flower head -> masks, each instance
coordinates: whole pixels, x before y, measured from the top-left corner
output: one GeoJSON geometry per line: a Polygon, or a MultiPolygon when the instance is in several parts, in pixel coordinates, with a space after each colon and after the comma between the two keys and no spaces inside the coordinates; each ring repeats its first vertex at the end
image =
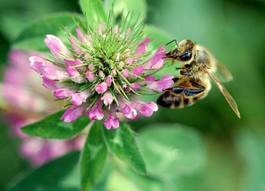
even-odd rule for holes
{"type": "Polygon", "coordinates": [[[134,29],[122,27],[113,27],[101,25],[94,31],[90,29],[85,31],[79,28],[76,29],[77,36],[69,35],[68,38],[72,47],[67,47],[58,37],[51,35],[47,35],[45,41],[52,55],[53,59],[48,59],[44,57],[31,57],[30,60],[32,68],[54,87],[50,88],[57,99],[64,99],[68,107],[61,119],[67,122],[72,122],[82,115],[86,114],[91,120],[104,120],[104,124],[107,129],[115,128],[119,127],[120,118],[135,119],[141,116],[150,117],[157,109],[157,105],[153,102],[144,102],[139,99],[139,95],[152,91],[159,92],[173,85],[173,77],[168,76],[164,77],[160,80],[153,77],[152,74],[163,67],[165,52],[164,46],[150,52],[148,44],[150,43],[150,38],[142,38],[142,32],[141,27],[135,27],[134,29]]]}

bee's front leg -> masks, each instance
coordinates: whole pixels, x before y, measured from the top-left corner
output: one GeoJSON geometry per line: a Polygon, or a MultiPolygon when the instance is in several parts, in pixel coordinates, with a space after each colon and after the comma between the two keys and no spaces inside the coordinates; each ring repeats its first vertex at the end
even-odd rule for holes
{"type": "Polygon", "coordinates": [[[180,72],[181,75],[189,77],[192,77],[192,75],[191,71],[185,69],[181,69],[180,72]]]}

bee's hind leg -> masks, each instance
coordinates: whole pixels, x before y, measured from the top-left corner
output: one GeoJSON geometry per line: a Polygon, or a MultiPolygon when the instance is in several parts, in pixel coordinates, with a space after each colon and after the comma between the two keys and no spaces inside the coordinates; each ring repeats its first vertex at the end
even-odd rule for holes
{"type": "Polygon", "coordinates": [[[205,91],[205,88],[200,88],[196,89],[190,88],[188,88],[184,90],[184,94],[189,97],[198,95],[199,94],[205,91]]]}
{"type": "Polygon", "coordinates": [[[185,95],[189,97],[191,96],[195,96],[199,94],[204,92],[205,91],[205,87],[201,84],[200,83],[193,80],[190,81],[192,86],[187,88],[185,88],[184,93],[185,95]]]}

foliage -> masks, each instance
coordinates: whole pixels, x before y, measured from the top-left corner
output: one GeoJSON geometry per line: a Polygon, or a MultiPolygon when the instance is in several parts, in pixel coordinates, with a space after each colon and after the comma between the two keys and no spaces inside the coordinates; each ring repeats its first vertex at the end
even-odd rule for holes
{"type": "MultiPolygon", "coordinates": [[[[106,151],[104,145],[102,126],[97,123],[91,128],[89,138],[85,145],[81,159],[81,171],[87,175],[84,178],[87,190],[95,190],[101,185],[104,189],[98,191],[109,190],[115,190],[119,191],[129,187],[128,191],[141,190],[173,190],[180,185],[183,185],[187,179],[196,178],[196,174],[204,167],[205,160],[204,155],[204,145],[198,133],[188,127],[184,127],[177,124],[161,124],[146,128],[138,137],[139,146],[148,167],[148,176],[142,175],[137,175],[135,170],[131,171],[124,169],[122,164],[114,158],[108,163],[108,173],[101,173],[105,163],[106,151]]],[[[77,163],[78,153],[73,153],[54,161],[53,161],[29,174],[27,177],[15,183],[9,191],[24,190],[30,188],[33,190],[40,188],[47,191],[56,190],[76,190],[78,187],[78,167],[77,163]],[[60,172],[55,170],[63,168],[60,172]]],[[[125,138],[129,135],[125,134],[128,130],[124,125],[119,131],[123,134],[125,138]]],[[[117,151],[117,157],[121,154],[117,151]]],[[[128,152],[131,150],[127,148],[128,152]]],[[[123,153],[122,149],[120,152],[123,153]]]]}
{"type": "Polygon", "coordinates": [[[70,138],[78,134],[79,133],[88,125],[89,121],[87,117],[82,117],[72,123],[66,123],[62,121],[60,119],[64,111],[59,111],[59,112],[52,114],[44,119],[24,127],[22,129],[23,132],[31,136],[36,136],[44,138],[55,139],[65,139],[70,138]]]}
{"type": "Polygon", "coordinates": [[[102,125],[101,125],[97,121],[91,128],[83,149],[81,157],[80,165],[81,169],[81,184],[84,190],[91,190],[93,187],[97,182],[102,175],[102,174],[107,157],[107,149],[105,144],[104,141],[102,125]]]}

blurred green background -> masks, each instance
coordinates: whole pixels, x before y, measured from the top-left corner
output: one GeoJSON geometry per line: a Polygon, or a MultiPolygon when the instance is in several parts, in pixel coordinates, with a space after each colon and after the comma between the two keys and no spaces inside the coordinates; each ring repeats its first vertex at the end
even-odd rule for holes
{"type": "MultiPolygon", "coordinates": [[[[132,125],[139,130],[139,139],[143,146],[144,155],[153,163],[153,167],[157,174],[168,175],[163,177],[167,183],[165,190],[238,191],[265,191],[265,95],[265,0],[147,0],[147,16],[146,23],[154,25],[166,31],[178,40],[185,39],[191,39],[207,47],[212,51],[218,60],[229,68],[234,76],[234,80],[226,85],[238,103],[243,118],[237,119],[232,112],[219,91],[214,87],[207,98],[191,107],[179,110],[172,110],[162,109],[151,118],[133,122],[132,125]],[[158,152],[159,147],[154,144],[157,153],[148,154],[148,143],[154,143],[155,139],[163,145],[179,148],[180,155],[169,153],[164,149],[158,152]],[[180,127],[172,133],[167,141],[162,135],[166,130],[171,131],[173,123],[182,124],[189,127],[180,127]],[[165,157],[165,164],[176,167],[172,169],[166,166],[159,169],[155,162],[162,163],[165,157]],[[157,123],[167,123],[168,127],[163,126],[157,127],[157,123]]],[[[25,25],[35,19],[52,12],[69,11],[80,12],[77,0],[29,0],[25,1],[19,0],[0,0],[0,71],[1,75],[7,64],[7,54],[10,49],[12,42],[25,25]]],[[[17,151],[20,141],[16,138],[11,136],[6,121],[2,115],[1,120],[0,135],[0,190],[5,190],[11,180],[30,170],[29,164],[20,157],[17,151]]],[[[128,177],[135,176],[130,174],[124,178],[118,171],[110,176],[111,182],[108,186],[109,190],[158,190],[159,186],[155,185],[151,182],[145,187],[144,181],[133,178],[134,182],[130,182],[128,177]],[[142,187],[141,189],[137,188],[135,184],[142,187]]],[[[36,185],[36,189],[23,189],[27,191],[38,190],[36,185]]],[[[75,162],[77,157],[72,157],[75,162]]]]}

